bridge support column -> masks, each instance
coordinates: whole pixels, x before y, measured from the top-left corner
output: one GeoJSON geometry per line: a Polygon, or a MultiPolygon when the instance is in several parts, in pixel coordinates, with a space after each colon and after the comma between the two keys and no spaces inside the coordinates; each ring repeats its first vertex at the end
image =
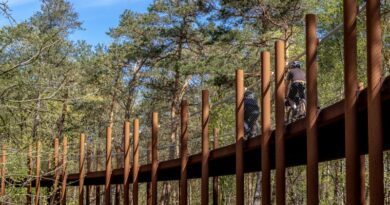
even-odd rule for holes
{"type": "Polygon", "coordinates": [[[275,84],[276,93],[275,97],[276,109],[275,115],[276,123],[275,140],[275,144],[276,172],[276,205],[284,205],[285,203],[285,148],[284,130],[285,128],[284,121],[285,111],[284,107],[285,93],[285,82],[284,78],[285,70],[285,44],[282,40],[278,40],[275,45],[276,54],[275,63],[276,77],[275,81],[276,85],[275,84]]]}
{"type": "Polygon", "coordinates": [[[67,183],[67,160],[68,144],[67,137],[65,136],[63,136],[63,145],[62,162],[62,182],[60,196],[60,204],[62,205],[66,205],[66,201],[67,183]]]}
{"type": "Polygon", "coordinates": [[[318,145],[317,122],[318,105],[317,98],[317,51],[318,41],[316,31],[317,33],[317,22],[315,14],[307,14],[306,17],[306,55],[307,89],[307,106],[306,123],[307,145],[307,168],[306,172],[307,176],[307,205],[316,205],[319,203],[318,182],[318,145]]]}
{"type": "Polygon", "coordinates": [[[209,136],[208,132],[209,116],[209,94],[208,90],[202,90],[202,128],[201,126],[202,132],[202,168],[201,189],[201,204],[204,205],[208,205],[209,197],[209,166],[208,162],[209,158],[209,136]]]}
{"type": "MultiPolygon", "coordinates": [[[[152,203],[152,193],[151,182],[147,182],[146,191],[147,198],[146,202],[147,200],[147,205],[151,205],[152,203]]],[[[153,142],[149,141],[147,147],[148,145],[147,150],[147,162],[149,163],[153,163],[151,162],[152,156],[152,143],[153,142]]]]}
{"type": "Polygon", "coordinates": [[[244,203],[244,155],[243,151],[244,133],[244,78],[244,74],[243,70],[236,70],[236,205],[243,205],[244,203]]]}
{"type": "Polygon", "coordinates": [[[366,13],[367,27],[367,59],[368,93],[367,97],[368,109],[368,142],[369,164],[369,180],[370,204],[384,205],[384,178],[383,155],[383,137],[382,119],[381,96],[380,92],[381,88],[382,68],[382,50],[381,33],[382,35],[380,17],[380,0],[368,0],[367,3],[366,13]]]}
{"type": "MultiPolygon", "coordinates": [[[[87,161],[86,159],[87,167],[87,172],[88,174],[91,170],[91,160],[92,156],[91,147],[87,142],[87,161]]],[[[86,205],[90,205],[91,200],[90,199],[91,187],[92,186],[88,185],[86,187],[86,199],[85,203],[86,205]]]]}
{"type": "Polygon", "coordinates": [[[261,117],[262,129],[261,158],[262,188],[262,204],[267,205],[271,205],[271,179],[270,164],[269,145],[271,134],[271,117],[270,119],[271,111],[271,101],[270,80],[271,76],[270,61],[270,53],[266,51],[261,53],[261,64],[262,62],[261,69],[262,74],[261,89],[262,94],[261,97],[261,117]]]}
{"type": "MultiPolygon", "coordinates": [[[[96,205],[100,205],[101,199],[101,187],[98,185],[95,186],[95,191],[96,205]]],[[[100,161],[99,156],[101,155],[101,151],[99,150],[98,146],[95,146],[96,163],[96,171],[99,171],[100,169],[100,161]]]]}
{"type": "Polygon", "coordinates": [[[133,205],[138,205],[138,191],[139,185],[138,186],[139,161],[139,121],[138,119],[134,119],[133,126],[133,205]]]}
{"type": "MultiPolygon", "coordinates": [[[[51,204],[59,204],[58,201],[59,192],[58,187],[60,177],[59,164],[59,140],[60,139],[56,138],[54,140],[54,179],[53,192],[51,196],[50,203],[51,204]]],[[[31,192],[29,192],[27,193],[31,195],[31,192]]],[[[32,170],[32,167],[31,168],[32,170]]]]}
{"type": "MultiPolygon", "coordinates": [[[[213,176],[213,205],[218,205],[219,203],[219,177],[215,176],[214,178],[213,176]]],[[[214,136],[213,149],[217,149],[218,147],[218,140],[219,130],[218,128],[214,128],[214,136]]]]}
{"type": "Polygon", "coordinates": [[[84,183],[85,171],[84,167],[85,161],[85,135],[83,134],[81,134],[80,139],[80,143],[79,168],[79,205],[83,205],[84,203],[84,183]]]}
{"type": "MultiPolygon", "coordinates": [[[[36,171],[35,188],[36,188],[35,195],[35,205],[39,205],[40,203],[40,189],[41,189],[40,185],[41,175],[40,177],[41,167],[41,160],[40,156],[41,152],[41,144],[39,140],[38,140],[36,144],[36,171]]],[[[4,151],[3,149],[3,153],[4,155],[4,151]]],[[[3,163],[5,163],[4,160],[3,163]]],[[[3,186],[2,187],[3,189],[3,186]]]]}
{"type": "Polygon", "coordinates": [[[124,179],[123,183],[124,191],[124,205],[126,205],[130,204],[129,193],[129,185],[130,183],[129,178],[131,166],[130,162],[131,160],[130,151],[131,153],[130,146],[130,122],[126,121],[124,124],[124,169],[124,179]]]}
{"type": "Polygon", "coordinates": [[[109,126],[106,131],[106,169],[105,174],[106,172],[105,179],[105,204],[107,205],[111,204],[111,187],[112,161],[112,145],[111,147],[112,141],[112,128],[109,126]]]}
{"type": "Polygon", "coordinates": [[[344,54],[345,58],[344,69],[345,116],[345,144],[346,166],[346,188],[347,196],[346,194],[347,204],[362,204],[361,200],[360,169],[360,160],[357,127],[357,96],[358,91],[357,70],[357,30],[356,26],[357,20],[357,10],[358,5],[356,0],[344,0],[344,54]]]}
{"type": "Polygon", "coordinates": [[[158,198],[157,191],[158,187],[157,186],[157,172],[158,166],[157,151],[157,147],[158,127],[158,114],[157,112],[153,112],[152,117],[152,168],[151,177],[152,201],[152,205],[157,205],[158,198]]]}
{"type": "MultiPolygon", "coordinates": [[[[28,168],[28,175],[31,176],[33,175],[33,167],[32,150],[32,146],[31,144],[29,145],[28,158],[27,164],[28,168]]],[[[26,199],[26,203],[27,205],[31,205],[32,203],[32,185],[31,180],[29,183],[28,181],[27,192],[26,199]]],[[[54,149],[57,150],[59,149],[54,149]]]]}
{"type": "Polygon", "coordinates": [[[181,159],[180,186],[179,200],[180,204],[181,205],[187,205],[188,200],[187,199],[187,188],[188,184],[187,179],[187,174],[188,152],[188,119],[189,115],[188,106],[188,102],[184,99],[181,104],[181,153],[180,151],[181,159]]]}

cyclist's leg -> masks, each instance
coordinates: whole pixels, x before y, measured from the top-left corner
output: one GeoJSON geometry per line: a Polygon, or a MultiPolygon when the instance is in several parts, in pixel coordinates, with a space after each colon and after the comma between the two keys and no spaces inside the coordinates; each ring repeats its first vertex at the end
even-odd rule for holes
{"type": "Polygon", "coordinates": [[[301,116],[305,116],[306,114],[306,100],[305,89],[306,89],[304,84],[300,84],[299,89],[299,93],[300,103],[299,108],[300,106],[300,111],[299,111],[301,116]]]}
{"type": "Polygon", "coordinates": [[[290,89],[288,97],[289,102],[291,107],[295,109],[298,103],[296,101],[296,96],[299,91],[296,83],[292,83],[290,89]]]}

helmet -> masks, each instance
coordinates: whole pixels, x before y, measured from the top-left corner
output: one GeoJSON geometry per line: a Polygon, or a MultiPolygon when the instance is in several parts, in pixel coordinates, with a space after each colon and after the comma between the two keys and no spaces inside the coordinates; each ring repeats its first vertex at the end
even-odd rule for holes
{"type": "Polygon", "coordinates": [[[293,61],[292,63],[291,61],[290,68],[292,69],[296,68],[300,69],[301,67],[301,62],[299,61],[293,61]]]}
{"type": "Polygon", "coordinates": [[[255,98],[255,96],[254,92],[247,90],[244,92],[244,98],[255,98]]]}

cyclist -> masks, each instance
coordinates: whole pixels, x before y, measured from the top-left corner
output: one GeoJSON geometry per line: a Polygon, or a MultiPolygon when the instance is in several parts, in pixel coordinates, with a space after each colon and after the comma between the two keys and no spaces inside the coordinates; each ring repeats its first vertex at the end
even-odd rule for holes
{"type": "Polygon", "coordinates": [[[258,133],[259,125],[257,121],[260,113],[259,111],[259,107],[257,101],[253,92],[247,90],[244,94],[244,128],[245,134],[244,138],[246,139],[255,137],[258,133]]]}
{"type": "Polygon", "coordinates": [[[289,67],[289,71],[287,77],[288,85],[288,89],[286,105],[290,106],[294,109],[296,109],[300,102],[300,100],[306,100],[305,91],[306,80],[306,76],[305,72],[301,69],[301,62],[297,61],[293,61],[290,65],[289,67]]]}

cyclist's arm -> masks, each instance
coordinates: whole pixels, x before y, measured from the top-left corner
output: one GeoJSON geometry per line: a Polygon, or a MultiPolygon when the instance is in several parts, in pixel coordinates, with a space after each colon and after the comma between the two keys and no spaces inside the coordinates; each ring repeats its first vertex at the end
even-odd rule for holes
{"type": "Polygon", "coordinates": [[[290,90],[291,84],[291,80],[286,79],[286,86],[287,84],[285,92],[285,98],[289,98],[288,97],[290,90]]]}

